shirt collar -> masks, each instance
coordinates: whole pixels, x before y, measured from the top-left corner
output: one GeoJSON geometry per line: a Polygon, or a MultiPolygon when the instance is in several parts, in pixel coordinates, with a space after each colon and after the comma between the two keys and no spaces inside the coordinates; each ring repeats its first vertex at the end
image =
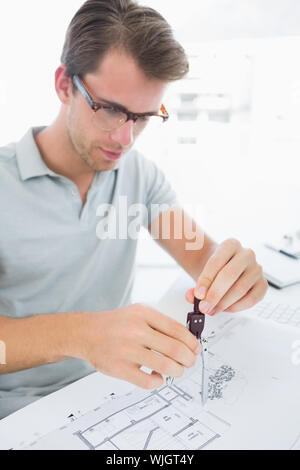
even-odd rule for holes
{"type": "MultiPolygon", "coordinates": [[[[42,176],[47,175],[57,177],[62,177],[49,169],[43,160],[37,145],[35,141],[34,136],[46,128],[46,125],[41,127],[36,127],[30,128],[24,136],[16,145],[16,155],[20,173],[22,180],[24,181],[34,177],[42,176]]],[[[112,171],[117,171],[120,166],[120,161],[116,166],[112,171]]]]}
{"type": "Polygon", "coordinates": [[[42,158],[34,138],[35,135],[45,129],[45,127],[38,127],[34,128],[30,128],[24,136],[16,145],[16,155],[19,168],[22,180],[24,181],[30,178],[46,175],[57,176],[56,174],[47,167],[42,158]]]}

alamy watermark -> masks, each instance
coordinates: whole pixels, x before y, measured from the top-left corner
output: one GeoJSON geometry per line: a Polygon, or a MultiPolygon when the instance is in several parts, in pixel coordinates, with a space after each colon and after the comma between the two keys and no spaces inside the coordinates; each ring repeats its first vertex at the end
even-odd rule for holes
{"type": "Polygon", "coordinates": [[[300,363],[300,339],[296,340],[292,343],[292,349],[293,351],[291,359],[293,365],[299,365],[300,363]]]}
{"type": "MultiPolygon", "coordinates": [[[[141,232],[141,227],[151,227],[150,232],[153,239],[169,240],[171,239],[180,240],[185,239],[185,250],[198,250],[202,248],[204,243],[204,231],[197,226],[192,217],[177,207],[172,207],[167,204],[151,204],[150,207],[142,203],[128,204],[127,196],[119,196],[118,200],[113,204],[104,203],[98,206],[96,214],[100,219],[96,228],[96,234],[99,239],[104,240],[128,240],[126,239],[136,240],[144,235],[141,232]]],[[[199,219],[199,214],[202,215],[201,207],[194,206],[190,206],[188,211],[199,219]]]]}
{"type": "Polygon", "coordinates": [[[0,340],[0,365],[5,365],[6,363],[6,344],[5,342],[0,340]]]}

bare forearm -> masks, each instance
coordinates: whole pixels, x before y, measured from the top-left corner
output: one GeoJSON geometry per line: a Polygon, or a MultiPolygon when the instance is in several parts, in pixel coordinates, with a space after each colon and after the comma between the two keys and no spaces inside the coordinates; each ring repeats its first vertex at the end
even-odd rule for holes
{"type": "Polygon", "coordinates": [[[178,263],[182,268],[196,280],[197,280],[207,261],[217,248],[218,244],[212,239],[196,224],[194,220],[179,207],[175,207],[168,212],[160,215],[157,219],[154,220],[149,228],[150,233],[155,235],[157,241],[178,263]],[[164,224],[168,226],[169,232],[167,237],[164,236],[163,230],[164,224]],[[179,232],[180,236],[177,235],[179,232]]]}
{"type": "Polygon", "coordinates": [[[183,255],[179,262],[183,269],[196,281],[198,280],[199,276],[207,261],[217,248],[218,244],[205,234],[204,243],[202,249],[196,251],[192,251],[186,250],[183,255]]]}
{"type": "Polygon", "coordinates": [[[26,318],[17,319],[0,316],[0,339],[1,343],[0,374],[5,374],[60,361],[72,356],[72,347],[76,339],[76,329],[79,329],[81,318],[81,313],[64,313],[58,314],[38,315],[26,318]]]}

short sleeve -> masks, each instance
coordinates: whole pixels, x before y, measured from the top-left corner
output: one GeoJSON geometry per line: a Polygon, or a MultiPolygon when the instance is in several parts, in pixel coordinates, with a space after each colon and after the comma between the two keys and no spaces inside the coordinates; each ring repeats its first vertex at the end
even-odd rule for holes
{"type": "Polygon", "coordinates": [[[157,167],[155,163],[145,158],[144,160],[145,168],[144,167],[145,175],[145,202],[147,210],[147,216],[144,221],[143,225],[147,228],[155,218],[156,218],[162,213],[167,211],[178,204],[177,196],[167,179],[163,171],[157,167]]]}

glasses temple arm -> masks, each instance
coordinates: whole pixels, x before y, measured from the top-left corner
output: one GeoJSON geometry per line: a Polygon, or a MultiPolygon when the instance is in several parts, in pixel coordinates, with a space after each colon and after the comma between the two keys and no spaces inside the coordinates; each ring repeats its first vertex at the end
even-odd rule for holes
{"type": "Polygon", "coordinates": [[[73,78],[73,82],[76,87],[82,94],[86,99],[92,108],[94,108],[94,102],[89,94],[81,82],[78,76],[74,74],[73,78]]]}

